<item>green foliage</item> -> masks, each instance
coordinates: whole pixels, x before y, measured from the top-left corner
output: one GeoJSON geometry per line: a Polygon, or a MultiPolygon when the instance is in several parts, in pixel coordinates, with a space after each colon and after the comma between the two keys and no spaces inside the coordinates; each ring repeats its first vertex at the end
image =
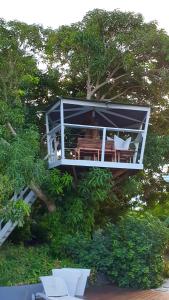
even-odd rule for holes
{"type": "Polygon", "coordinates": [[[167,135],[158,135],[155,133],[149,133],[147,140],[145,155],[144,161],[146,169],[153,169],[154,172],[159,172],[159,169],[163,167],[166,163],[167,165],[169,161],[168,148],[169,150],[169,136],[167,135]]]}
{"type": "Polygon", "coordinates": [[[25,215],[24,220],[24,222],[22,226],[23,227],[15,227],[15,228],[11,234],[8,240],[9,240],[16,245],[25,243],[23,244],[28,245],[30,241],[31,243],[33,240],[33,234],[31,228],[32,230],[32,224],[31,213],[27,218],[25,215]]]}
{"type": "Polygon", "coordinates": [[[2,247],[0,251],[1,258],[0,263],[0,286],[13,285],[30,284],[39,282],[39,277],[43,275],[47,275],[51,274],[52,268],[62,267],[66,267],[75,266],[71,261],[67,259],[62,261],[58,261],[56,256],[54,259],[50,255],[49,250],[49,246],[45,245],[37,247],[23,247],[22,245],[18,246],[13,246],[12,244],[8,244],[2,247]]]}
{"type": "Polygon", "coordinates": [[[67,172],[62,173],[61,171],[57,169],[54,169],[47,172],[46,173],[47,175],[42,182],[43,186],[53,198],[57,197],[58,195],[63,196],[65,191],[70,189],[71,188],[73,179],[71,175],[67,172]]]}
{"type": "Polygon", "coordinates": [[[111,228],[112,236],[112,242],[113,262],[114,266],[112,271],[109,270],[109,276],[121,286],[143,288],[157,287],[161,284],[163,279],[162,276],[164,266],[163,261],[163,255],[169,239],[169,233],[167,228],[158,219],[147,214],[145,215],[140,215],[132,214],[122,218],[117,228],[111,228]]]}
{"type": "Polygon", "coordinates": [[[83,197],[89,201],[96,203],[99,202],[104,202],[111,193],[111,191],[113,184],[113,178],[112,173],[108,170],[96,168],[92,168],[83,180],[81,180],[79,188],[80,192],[83,197]]]}
{"type": "Polygon", "coordinates": [[[69,26],[61,26],[57,31],[47,30],[47,41],[45,47],[45,52],[51,64],[58,62],[64,70],[64,79],[65,87],[64,91],[68,96],[85,97],[87,93],[88,100],[92,97],[99,99],[119,99],[125,103],[128,95],[130,102],[150,103],[154,106],[157,103],[166,103],[164,97],[168,92],[168,50],[169,40],[167,34],[163,31],[158,29],[156,22],[145,23],[143,17],[139,14],[135,14],[131,12],[123,12],[118,10],[110,11],[95,9],[86,14],[81,22],[76,23],[69,26]],[[157,74],[160,79],[165,83],[163,87],[157,78],[157,74]],[[163,60],[161,60],[161,49],[163,49],[163,60]],[[65,71],[64,65],[68,66],[65,71]]]}
{"type": "Polygon", "coordinates": [[[64,221],[66,232],[73,235],[76,234],[82,234],[85,236],[91,236],[95,223],[95,217],[94,219],[95,209],[91,206],[85,201],[87,200],[73,193],[69,196],[67,196],[61,209],[61,214],[64,221]]]}
{"type": "Polygon", "coordinates": [[[32,232],[34,237],[36,237],[37,241],[40,243],[45,243],[43,242],[49,243],[55,239],[59,242],[59,241],[64,233],[63,226],[61,222],[61,217],[60,212],[58,209],[57,211],[49,214],[47,213],[37,219],[36,222],[33,223],[32,232]]]}
{"type": "Polygon", "coordinates": [[[92,240],[86,239],[83,236],[65,237],[62,243],[62,255],[70,258],[85,267],[91,267],[106,274],[111,280],[116,282],[120,286],[124,287],[145,288],[150,288],[159,286],[161,284],[163,277],[164,265],[163,256],[169,240],[169,232],[165,225],[156,218],[148,214],[142,215],[137,213],[133,213],[122,218],[116,225],[110,224],[103,230],[97,231],[92,240]]]}
{"type": "Polygon", "coordinates": [[[164,259],[164,267],[163,274],[164,278],[169,278],[169,261],[167,257],[164,259]]]}
{"type": "Polygon", "coordinates": [[[24,221],[25,217],[29,216],[30,212],[30,207],[23,199],[19,199],[16,201],[9,201],[7,205],[1,209],[0,214],[0,218],[4,220],[6,222],[10,220],[13,222],[17,222],[19,227],[23,226],[24,221]]]}
{"type": "Polygon", "coordinates": [[[10,179],[6,176],[8,175],[4,175],[0,174],[0,208],[3,205],[5,205],[9,199],[12,194],[13,190],[13,186],[11,184],[10,179]]]}
{"type": "Polygon", "coordinates": [[[45,165],[42,160],[40,165],[40,159],[37,159],[39,154],[40,147],[39,142],[39,134],[35,128],[30,128],[25,130],[20,134],[16,136],[10,146],[8,147],[7,152],[8,159],[4,163],[4,170],[6,167],[6,173],[10,179],[12,183],[15,188],[15,191],[19,191],[23,186],[31,184],[29,183],[34,180],[38,181],[43,176],[39,173],[45,174],[45,165]]]}

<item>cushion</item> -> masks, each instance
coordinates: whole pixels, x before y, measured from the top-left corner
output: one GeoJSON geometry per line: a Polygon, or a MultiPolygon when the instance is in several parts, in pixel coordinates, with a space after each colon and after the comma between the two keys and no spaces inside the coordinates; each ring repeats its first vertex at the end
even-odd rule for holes
{"type": "Polygon", "coordinates": [[[111,137],[107,136],[107,141],[113,141],[115,140],[111,137]]]}
{"type": "Polygon", "coordinates": [[[69,269],[63,268],[61,269],[53,269],[52,272],[53,276],[58,276],[64,280],[67,286],[69,295],[71,296],[75,296],[77,285],[79,280],[81,276],[81,272],[79,270],[71,268],[69,269]]]}
{"type": "Polygon", "coordinates": [[[123,142],[125,141],[116,135],[114,135],[114,145],[115,149],[120,150],[124,149],[123,148],[123,142]]]}
{"type": "Polygon", "coordinates": [[[124,140],[116,135],[114,135],[114,146],[116,150],[128,150],[131,142],[131,137],[130,137],[126,140],[124,140]]]}
{"type": "Polygon", "coordinates": [[[131,137],[128,138],[128,139],[123,142],[123,150],[128,150],[131,142],[131,137]]]}
{"type": "Polygon", "coordinates": [[[81,275],[77,284],[76,292],[75,295],[78,296],[83,296],[84,294],[85,289],[87,281],[87,279],[90,274],[90,269],[70,268],[65,268],[65,270],[73,270],[74,273],[77,270],[81,272],[81,275]]]}
{"type": "Polygon", "coordinates": [[[47,297],[56,297],[67,296],[68,294],[68,290],[65,282],[62,278],[58,277],[50,276],[42,276],[44,277],[40,277],[40,279],[43,285],[45,293],[47,297]]]}

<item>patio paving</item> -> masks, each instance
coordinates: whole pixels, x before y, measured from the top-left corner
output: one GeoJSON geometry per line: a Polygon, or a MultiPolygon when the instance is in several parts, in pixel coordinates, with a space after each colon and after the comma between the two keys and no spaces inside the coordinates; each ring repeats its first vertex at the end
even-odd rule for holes
{"type": "Polygon", "coordinates": [[[85,296],[85,299],[90,300],[139,300],[144,300],[142,299],[151,300],[169,300],[169,291],[161,292],[162,291],[150,290],[135,290],[118,288],[114,286],[105,286],[103,287],[99,287],[91,288],[87,289],[85,296]]]}

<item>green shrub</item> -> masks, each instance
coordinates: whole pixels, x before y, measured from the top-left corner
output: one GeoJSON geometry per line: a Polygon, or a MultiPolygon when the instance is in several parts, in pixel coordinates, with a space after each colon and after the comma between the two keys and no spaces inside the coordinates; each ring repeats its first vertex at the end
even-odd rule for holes
{"type": "Polygon", "coordinates": [[[20,199],[16,201],[11,201],[1,210],[0,211],[0,218],[4,220],[6,223],[8,220],[12,220],[12,222],[16,222],[17,220],[18,226],[18,227],[22,227],[23,226],[25,217],[28,217],[30,214],[30,206],[22,199],[20,199]]]}
{"type": "Polygon", "coordinates": [[[169,278],[169,259],[166,257],[164,260],[164,267],[163,274],[164,278],[169,278]]]}
{"type": "Polygon", "coordinates": [[[34,247],[25,247],[21,245],[19,246],[12,246],[12,244],[9,244],[1,248],[0,253],[1,257],[0,262],[0,285],[9,285],[34,283],[39,282],[39,276],[44,275],[48,275],[53,267],[55,267],[55,260],[49,256],[49,250],[48,246],[34,247]]]}
{"type": "Polygon", "coordinates": [[[25,247],[22,245],[18,246],[14,246],[11,244],[5,244],[0,250],[0,286],[30,284],[39,282],[39,276],[52,274],[51,273],[52,268],[65,267],[72,267],[77,266],[68,259],[60,261],[55,257],[51,257],[50,254],[49,248],[47,245],[32,247],[25,247]]]}
{"type": "Polygon", "coordinates": [[[32,240],[31,225],[31,220],[30,218],[26,218],[24,221],[23,227],[16,227],[9,237],[11,242],[16,244],[23,243],[27,243],[31,241],[32,240]]]}
{"type": "Polygon", "coordinates": [[[107,275],[111,281],[115,281],[118,285],[123,287],[146,288],[158,287],[161,283],[163,278],[164,264],[163,255],[166,248],[169,237],[168,230],[162,222],[148,214],[142,215],[135,213],[124,217],[115,225],[111,224],[104,230],[97,231],[92,240],[86,239],[81,236],[66,236],[62,240],[61,247],[62,251],[60,254],[64,257],[69,257],[84,267],[90,267],[107,275]]]}
{"type": "Polygon", "coordinates": [[[35,222],[35,220],[33,225],[32,223],[32,233],[36,240],[40,243],[49,243],[54,239],[57,237],[57,239],[60,239],[62,237],[63,233],[63,227],[61,223],[61,217],[60,212],[58,209],[57,211],[49,214],[47,213],[40,217],[38,218],[40,219],[35,222]]]}
{"type": "Polygon", "coordinates": [[[150,288],[159,286],[163,280],[162,275],[163,275],[164,263],[163,257],[169,237],[168,229],[156,218],[148,214],[144,215],[132,214],[122,218],[118,225],[108,229],[111,237],[112,245],[112,252],[111,259],[113,264],[112,266],[112,270],[108,270],[109,276],[121,286],[125,287],[150,288]]]}

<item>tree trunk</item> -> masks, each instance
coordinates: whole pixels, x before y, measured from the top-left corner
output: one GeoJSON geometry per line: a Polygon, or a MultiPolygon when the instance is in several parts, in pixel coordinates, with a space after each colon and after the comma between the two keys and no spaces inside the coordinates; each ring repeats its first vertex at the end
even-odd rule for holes
{"type": "Polygon", "coordinates": [[[48,210],[48,212],[52,212],[56,211],[56,207],[55,203],[51,200],[49,200],[47,196],[46,196],[38,185],[33,183],[33,181],[30,185],[31,190],[35,193],[40,200],[44,202],[48,210]]]}

